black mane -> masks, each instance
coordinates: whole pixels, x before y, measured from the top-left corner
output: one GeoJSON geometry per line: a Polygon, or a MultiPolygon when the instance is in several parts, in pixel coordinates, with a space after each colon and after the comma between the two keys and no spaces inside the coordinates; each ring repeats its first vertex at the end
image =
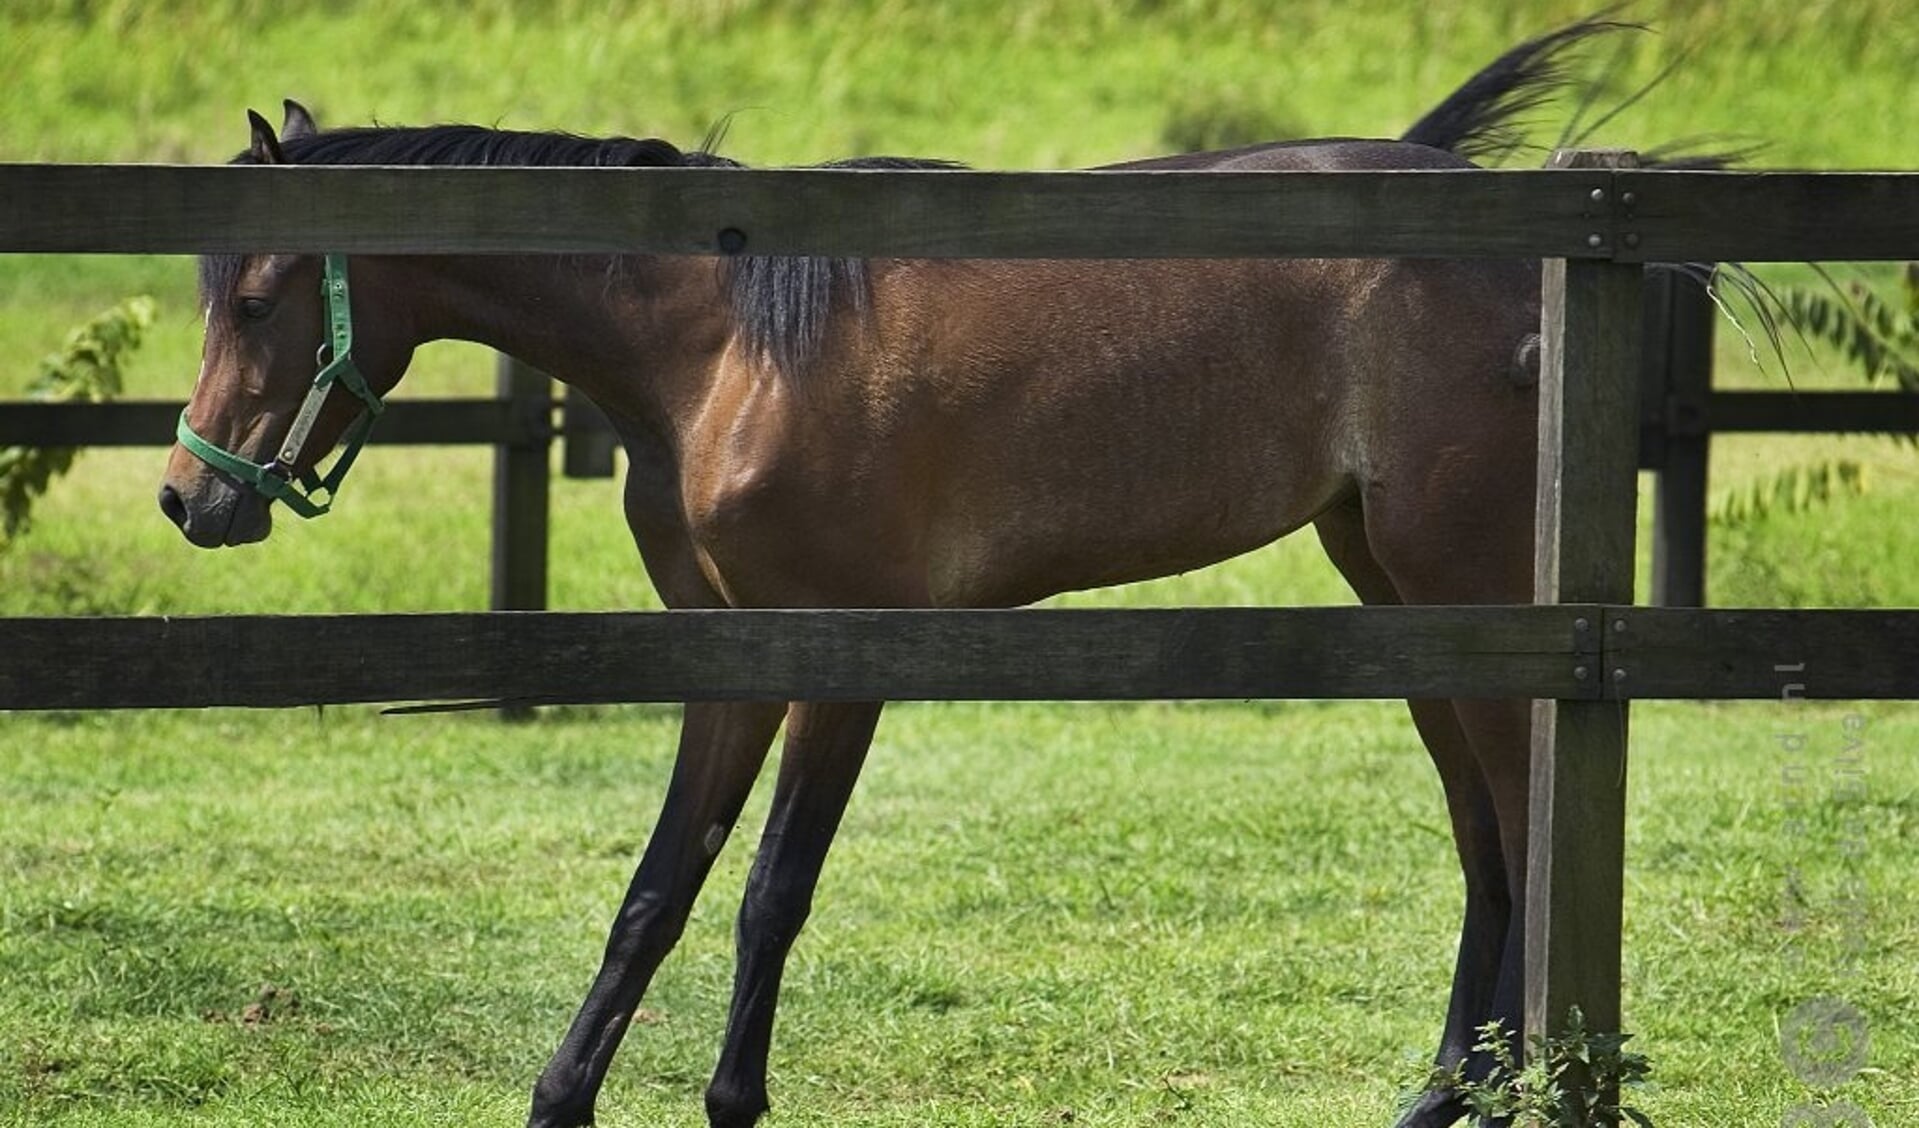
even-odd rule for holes
{"type": "MultiPolygon", "coordinates": [[[[470,125],[450,124],[424,127],[350,127],[281,140],[282,153],[290,164],[568,167],[742,168],[739,162],[701,150],[684,151],[661,139],[591,138],[567,133],[502,130],[470,125]]],[[[746,347],[789,375],[801,372],[822,347],[835,293],[843,291],[859,312],[867,307],[868,277],[863,259],[811,256],[742,256],[724,261],[724,283],[736,325],[746,347]]],[[[199,279],[202,305],[223,305],[239,282],[245,259],[235,255],[212,255],[200,259],[199,279]]],[[[950,169],[960,167],[952,162],[892,157],[867,157],[828,162],[820,168],[950,169]]],[[[259,164],[251,153],[241,153],[231,164],[259,164]]]]}

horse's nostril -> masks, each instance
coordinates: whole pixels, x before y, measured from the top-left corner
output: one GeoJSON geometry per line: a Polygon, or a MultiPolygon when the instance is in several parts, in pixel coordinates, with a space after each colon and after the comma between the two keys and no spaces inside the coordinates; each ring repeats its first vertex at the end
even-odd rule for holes
{"type": "Polygon", "coordinates": [[[163,485],[158,496],[159,505],[166,517],[184,532],[188,524],[189,516],[185,502],[178,492],[171,485],[163,485]]]}

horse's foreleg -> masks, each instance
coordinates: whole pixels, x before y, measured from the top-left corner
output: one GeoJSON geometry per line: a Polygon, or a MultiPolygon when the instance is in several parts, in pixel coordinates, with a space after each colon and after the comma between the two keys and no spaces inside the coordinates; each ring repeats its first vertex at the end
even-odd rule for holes
{"type": "Polygon", "coordinates": [[[881,709],[880,703],[796,705],[791,713],[774,799],[737,922],[738,961],[734,993],[721,1057],[706,1096],[707,1113],[714,1128],[746,1128],[767,1109],[766,1068],[778,991],[787,954],[808,915],[819,874],[864,761],[881,709]]]}
{"type": "Polygon", "coordinates": [[[778,703],[687,704],[677,760],[660,817],[611,930],[601,969],[561,1045],[535,1084],[529,1128],[561,1128],[592,1123],[595,1101],[608,1066],[654,971],[681,934],[696,894],[744,804],[786,708],[778,703]]]}

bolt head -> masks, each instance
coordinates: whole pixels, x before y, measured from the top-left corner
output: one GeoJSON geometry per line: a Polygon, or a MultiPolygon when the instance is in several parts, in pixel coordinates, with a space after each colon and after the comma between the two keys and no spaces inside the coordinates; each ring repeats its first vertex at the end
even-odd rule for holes
{"type": "Polygon", "coordinates": [[[1622,668],[1615,668],[1612,672],[1612,680],[1617,683],[1626,680],[1627,676],[1627,672],[1622,668]]]}
{"type": "Polygon", "coordinates": [[[1601,234],[1595,232],[1588,235],[1587,240],[1587,245],[1592,248],[1600,248],[1603,244],[1604,240],[1601,234]]]}
{"type": "Polygon", "coordinates": [[[1636,194],[1632,192],[1626,192],[1621,196],[1621,202],[1628,207],[1633,207],[1636,203],[1636,194]]]}
{"type": "Polygon", "coordinates": [[[1589,676],[1589,669],[1582,665],[1574,667],[1573,674],[1576,681],[1585,681],[1589,676]]]}
{"type": "Polygon", "coordinates": [[[1590,193],[1589,197],[1593,203],[1603,203],[1606,198],[1606,193],[1604,189],[1600,188],[1593,188],[1590,193]]]}

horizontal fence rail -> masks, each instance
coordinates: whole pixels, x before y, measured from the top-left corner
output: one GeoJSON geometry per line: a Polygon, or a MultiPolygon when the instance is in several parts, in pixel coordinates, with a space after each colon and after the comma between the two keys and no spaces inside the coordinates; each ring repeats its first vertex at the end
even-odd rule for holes
{"type": "Polygon", "coordinates": [[[1692,421],[1694,427],[1719,432],[1747,432],[1905,434],[1919,432],[1919,393],[1893,391],[1819,392],[1712,391],[1706,398],[1702,418],[1692,421]]]}
{"type": "Polygon", "coordinates": [[[836,254],[883,257],[1048,258],[1326,256],[1595,258],[1627,261],[1893,259],[1919,254],[1919,174],[1644,171],[1593,169],[1288,172],[974,172],[940,171],[86,165],[0,164],[0,252],[185,253],[272,251],[306,253],[541,253],[836,254]]]}
{"type": "Polygon", "coordinates": [[[1919,253],[1919,173],[1714,172],[1619,170],[1613,183],[1619,205],[1617,239],[1623,260],[1667,262],[1690,261],[1854,261],[1904,259],[1919,253]]]}
{"type": "Polygon", "coordinates": [[[296,705],[474,700],[545,704],[704,700],[1081,700],[1480,697],[1580,699],[1778,697],[1784,665],[1805,666],[1805,696],[1831,699],[1919,697],[1919,611],[1775,611],[1659,609],[1574,604],[1458,607],[1334,607],[1289,609],[728,611],[7,619],[0,654],[0,710],[296,705]]]}

